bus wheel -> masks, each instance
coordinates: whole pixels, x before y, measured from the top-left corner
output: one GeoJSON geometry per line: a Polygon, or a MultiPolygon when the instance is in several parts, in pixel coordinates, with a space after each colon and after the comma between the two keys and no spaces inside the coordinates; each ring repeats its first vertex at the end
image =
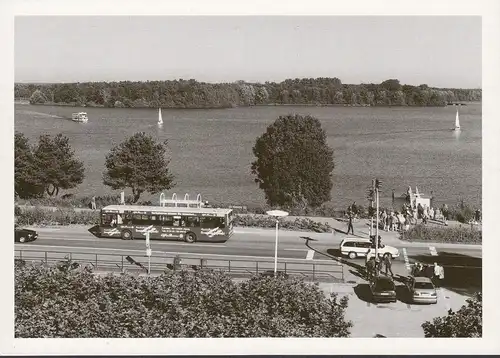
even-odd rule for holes
{"type": "Polygon", "coordinates": [[[124,240],[131,240],[133,239],[132,234],[130,230],[123,230],[121,234],[121,238],[124,240]]]}
{"type": "Polygon", "coordinates": [[[194,233],[190,232],[189,232],[185,234],[185,241],[189,243],[192,243],[196,241],[196,235],[194,233]]]}

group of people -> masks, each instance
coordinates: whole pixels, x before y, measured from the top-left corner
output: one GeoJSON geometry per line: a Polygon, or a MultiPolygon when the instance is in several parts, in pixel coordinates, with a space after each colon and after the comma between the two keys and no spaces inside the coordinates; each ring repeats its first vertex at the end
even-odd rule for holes
{"type": "Polygon", "coordinates": [[[411,274],[415,277],[427,277],[431,279],[434,283],[436,287],[439,287],[441,283],[444,278],[444,268],[440,265],[435,262],[434,265],[421,264],[419,261],[413,268],[411,274]]]}
{"type": "Polygon", "coordinates": [[[384,272],[386,276],[394,277],[392,269],[392,260],[390,255],[386,255],[380,260],[376,260],[374,250],[370,249],[366,256],[365,266],[367,277],[370,281],[372,279],[380,273],[384,272]]]}

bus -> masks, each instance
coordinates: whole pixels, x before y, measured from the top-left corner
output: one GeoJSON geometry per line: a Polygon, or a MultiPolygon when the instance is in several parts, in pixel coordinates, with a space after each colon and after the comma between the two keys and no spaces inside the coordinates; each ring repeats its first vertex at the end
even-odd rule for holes
{"type": "Polygon", "coordinates": [[[202,207],[176,207],[154,206],[124,205],[110,205],[101,209],[101,218],[98,233],[99,237],[120,238],[124,240],[145,239],[146,232],[150,232],[150,239],[165,240],[182,240],[189,243],[198,242],[225,242],[233,235],[233,209],[226,209],[202,207]]]}

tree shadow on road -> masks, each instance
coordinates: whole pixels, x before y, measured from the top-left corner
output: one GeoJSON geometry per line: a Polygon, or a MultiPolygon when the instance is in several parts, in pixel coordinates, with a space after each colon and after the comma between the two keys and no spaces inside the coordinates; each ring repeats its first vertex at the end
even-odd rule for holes
{"type": "Polygon", "coordinates": [[[444,278],[440,285],[440,286],[460,294],[471,296],[476,292],[482,290],[482,258],[455,253],[445,252],[439,252],[438,256],[420,255],[408,256],[414,260],[426,264],[433,265],[435,261],[440,265],[444,267],[444,278]]]}

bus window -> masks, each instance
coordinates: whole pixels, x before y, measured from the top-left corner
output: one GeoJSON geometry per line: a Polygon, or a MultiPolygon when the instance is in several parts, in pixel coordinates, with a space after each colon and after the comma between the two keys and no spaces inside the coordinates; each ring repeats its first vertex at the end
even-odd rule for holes
{"type": "Polygon", "coordinates": [[[173,217],[171,216],[166,215],[162,215],[161,218],[161,225],[166,226],[173,226],[173,217]]]}
{"type": "Polygon", "coordinates": [[[186,225],[185,220],[184,220],[181,218],[174,218],[173,222],[173,226],[176,227],[185,227],[186,225]]]}
{"type": "Polygon", "coordinates": [[[225,226],[224,222],[224,218],[218,217],[202,217],[201,220],[201,227],[204,228],[224,228],[225,226]]]}
{"type": "Polygon", "coordinates": [[[183,219],[185,222],[187,227],[199,227],[200,225],[200,219],[199,217],[191,216],[185,216],[187,217],[183,217],[183,219]]]}
{"type": "Polygon", "coordinates": [[[113,214],[107,214],[103,213],[101,217],[101,224],[107,226],[112,224],[113,219],[115,215],[113,214]]]}
{"type": "Polygon", "coordinates": [[[144,220],[144,218],[145,216],[147,220],[147,215],[135,214],[133,214],[132,221],[133,224],[136,225],[144,225],[146,224],[146,220],[144,220]]]}

